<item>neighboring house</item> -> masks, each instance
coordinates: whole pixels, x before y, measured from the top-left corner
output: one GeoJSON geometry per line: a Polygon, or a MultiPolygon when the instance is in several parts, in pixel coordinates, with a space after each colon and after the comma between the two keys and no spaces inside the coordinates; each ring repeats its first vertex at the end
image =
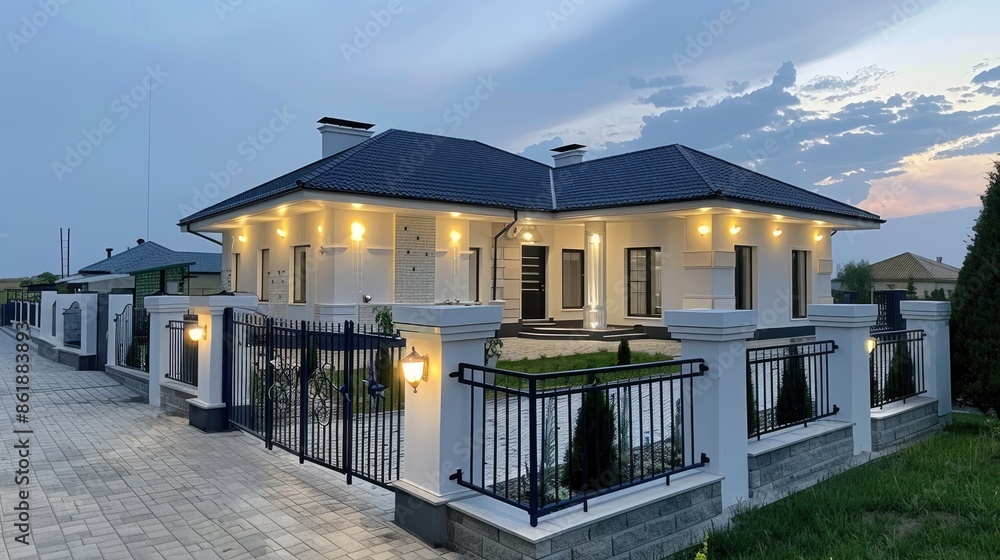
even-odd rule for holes
{"type": "Polygon", "coordinates": [[[911,279],[916,289],[917,298],[928,298],[933,290],[941,288],[944,292],[945,296],[950,297],[955,288],[959,272],[959,268],[943,263],[942,258],[931,259],[908,252],[871,264],[875,290],[883,290],[887,289],[906,290],[911,279]]]}
{"type": "Polygon", "coordinates": [[[107,258],[79,269],[78,274],[58,280],[57,284],[64,284],[69,287],[68,291],[115,292],[131,292],[137,295],[137,304],[141,307],[141,297],[158,292],[195,295],[218,293],[223,288],[220,277],[222,253],[188,252],[173,251],[154,242],[144,242],[141,238],[136,246],[114,255],[109,248],[107,258]]]}
{"type": "Polygon", "coordinates": [[[269,315],[294,319],[369,318],[374,306],[461,301],[503,305],[503,335],[516,333],[524,322],[553,321],[594,331],[612,325],[635,326],[664,334],[662,310],[699,308],[760,310],[761,328],[777,337],[804,329],[807,303],[832,303],[830,283],[832,271],[831,236],[840,229],[878,229],[883,221],[873,214],[677,144],[588,161],[580,144],[556,149],[554,167],[474,141],[391,129],[373,136],[369,124],[326,118],[320,120],[324,158],[181,219],[182,231],[223,234],[223,286],[236,291],[257,293],[269,315]]]}

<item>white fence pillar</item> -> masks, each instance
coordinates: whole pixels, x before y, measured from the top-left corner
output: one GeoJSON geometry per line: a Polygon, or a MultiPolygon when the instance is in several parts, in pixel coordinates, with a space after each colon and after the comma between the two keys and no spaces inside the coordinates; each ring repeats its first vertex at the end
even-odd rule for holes
{"type": "Polygon", "coordinates": [[[214,295],[212,296],[190,296],[191,312],[197,316],[198,325],[205,327],[205,335],[198,345],[198,377],[197,398],[188,399],[190,425],[207,432],[223,431],[228,429],[228,419],[226,411],[227,396],[224,392],[223,354],[227,351],[231,351],[232,347],[225,338],[224,311],[226,307],[256,309],[257,301],[256,295],[214,295]]]}
{"type": "MultiPolygon", "coordinates": [[[[116,323],[116,319],[124,310],[126,306],[132,303],[133,297],[131,294],[109,294],[108,315],[107,352],[107,365],[117,365],[117,359],[119,350],[117,337],[118,331],[118,323],[116,323]]],[[[122,318],[131,324],[132,317],[122,318]]],[[[123,347],[122,352],[127,353],[129,348],[123,347]]]]}
{"type": "Polygon", "coordinates": [[[758,323],[757,311],[686,310],[664,312],[664,319],[672,337],[681,341],[683,359],[703,358],[709,369],[702,379],[694,381],[694,396],[693,409],[695,432],[695,457],[704,452],[709,457],[707,471],[724,477],[722,484],[722,507],[727,508],[749,498],[747,402],[747,369],[746,340],[752,338],[758,323]]]}
{"type": "Polygon", "coordinates": [[[165,381],[169,366],[170,333],[167,327],[170,321],[181,321],[188,310],[189,296],[168,296],[147,296],[144,300],[144,306],[150,315],[149,382],[149,404],[160,407],[160,386],[165,381]]]}
{"type": "Polygon", "coordinates": [[[875,324],[878,312],[878,305],[813,304],[808,306],[808,317],[816,329],[816,341],[833,340],[837,348],[829,357],[830,402],[840,409],[831,419],[853,423],[854,455],[872,451],[870,361],[865,342],[870,336],[870,327],[875,324]]]}
{"type": "Polygon", "coordinates": [[[949,420],[952,410],[951,366],[950,361],[950,329],[951,303],[944,301],[929,301],[908,300],[900,302],[900,310],[909,330],[921,329],[925,332],[924,349],[925,380],[926,396],[937,399],[938,415],[949,420]]]}
{"type": "Polygon", "coordinates": [[[402,475],[396,485],[396,523],[432,544],[447,543],[446,503],[469,492],[448,478],[469,461],[468,454],[473,445],[468,436],[470,420],[467,416],[472,395],[471,387],[448,375],[458,370],[459,363],[483,365],[485,351],[484,344],[500,328],[502,309],[497,306],[415,306],[394,308],[395,325],[407,342],[406,355],[412,347],[420,354],[428,357],[428,379],[406,395],[404,422],[404,440],[405,458],[402,475]]]}

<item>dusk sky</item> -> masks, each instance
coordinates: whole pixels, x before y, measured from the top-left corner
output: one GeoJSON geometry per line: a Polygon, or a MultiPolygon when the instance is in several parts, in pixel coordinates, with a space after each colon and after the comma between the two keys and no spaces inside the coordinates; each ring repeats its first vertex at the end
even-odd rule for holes
{"type": "Polygon", "coordinates": [[[991,161],[1000,150],[1000,3],[982,0],[843,0],[836,2],[733,0],[682,2],[569,0],[454,3],[401,0],[357,2],[214,0],[20,0],[0,3],[3,124],[0,133],[3,180],[0,231],[0,278],[59,270],[59,227],[72,229],[72,271],[103,258],[106,246],[120,252],[144,237],[177,250],[217,251],[219,247],[177,228],[180,217],[320,158],[317,118],[331,116],[374,123],[376,132],[397,128],[474,139],[551,164],[549,149],[573,141],[589,146],[589,159],[677,142],[870,211],[888,220],[880,231],[834,236],[836,262],[865,258],[873,262],[909,250],[960,267],[991,161]],[[147,168],[151,195],[147,223],[147,168]],[[476,110],[453,109],[464,102],[476,110]]]}

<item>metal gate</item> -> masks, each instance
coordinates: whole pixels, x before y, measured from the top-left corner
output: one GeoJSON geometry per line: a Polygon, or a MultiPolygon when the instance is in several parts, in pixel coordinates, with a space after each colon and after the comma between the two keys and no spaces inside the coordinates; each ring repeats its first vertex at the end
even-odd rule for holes
{"type": "Polygon", "coordinates": [[[230,425],[263,439],[269,449],[277,447],[297,455],[300,463],[309,461],[345,474],[350,485],[354,476],[385,487],[401,474],[404,394],[402,379],[394,373],[406,341],[397,336],[349,321],[342,323],[295,321],[273,318],[254,313],[227,309],[225,318],[227,351],[225,355],[226,389],[230,425]]]}

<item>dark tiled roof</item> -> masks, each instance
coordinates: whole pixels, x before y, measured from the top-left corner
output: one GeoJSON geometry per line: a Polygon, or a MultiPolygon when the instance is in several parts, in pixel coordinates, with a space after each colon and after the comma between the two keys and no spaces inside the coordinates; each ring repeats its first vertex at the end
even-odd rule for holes
{"type": "Polygon", "coordinates": [[[296,189],[311,189],[522,210],[551,211],[577,210],[707,199],[743,201],[870,220],[880,220],[874,214],[760,174],[690,148],[675,144],[556,168],[474,141],[390,129],[349,149],[282,176],[182,219],[181,225],[296,189]]]}
{"type": "Polygon", "coordinates": [[[145,242],[115,255],[80,269],[79,274],[129,274],[139,271],[190,263],[190,272],[205,273],[221,273],[221,253],[183,252],[175,252],[154,242],[145,242]]]}
{"type": "Polygon", "coordinates": [[[953,266],[938,262],[934,260],[907,252],[872,264],[873,279],[877,281],[906,281],[910,279],[919,280],[957,281],[959,269],[953,266]]]}

